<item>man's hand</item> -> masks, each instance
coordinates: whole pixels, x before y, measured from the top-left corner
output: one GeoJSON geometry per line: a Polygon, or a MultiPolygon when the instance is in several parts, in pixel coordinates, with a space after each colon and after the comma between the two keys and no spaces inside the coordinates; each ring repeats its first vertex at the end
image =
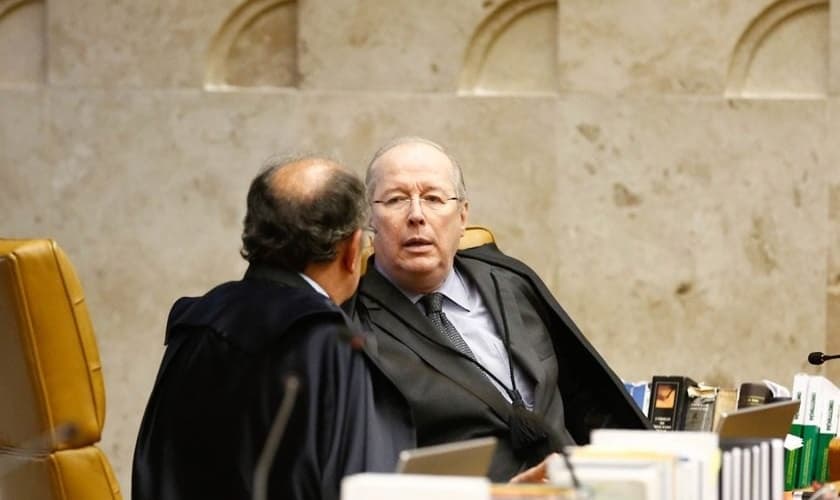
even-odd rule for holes
{"type": "Polygon", "coordinates": [[[554,457],[559,457],[558,453],[553,453],[544,459],[541,463],[522,472],[513,477],[509,482],[512,483],[546,483],[548,480],[547,474],[548,468],[548,462],[554,457]]]}

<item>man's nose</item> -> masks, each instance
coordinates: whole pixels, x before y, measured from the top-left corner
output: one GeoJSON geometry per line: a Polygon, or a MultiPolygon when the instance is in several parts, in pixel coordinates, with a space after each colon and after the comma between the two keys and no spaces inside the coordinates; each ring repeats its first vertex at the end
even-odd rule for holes
{"type": "Polygon", "coordinates": [[[409,221],[413,223],[424,223],[425,219],[424,213],[420,198],[410,198],[408,213],[409,221]]]}

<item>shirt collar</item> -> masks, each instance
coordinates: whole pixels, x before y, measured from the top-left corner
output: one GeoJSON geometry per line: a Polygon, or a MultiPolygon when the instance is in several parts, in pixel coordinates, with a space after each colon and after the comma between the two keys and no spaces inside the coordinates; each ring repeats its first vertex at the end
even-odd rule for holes
{"type": "Polygon", "coordinates": [[[303,273],[298,273],[300,277],[304,279],[316,292],[328,298],[330,297],[327,292],[314,280],[308,276],[303,273]]]}
{"type": "MultiPolygon", "coordinates": [[[[470,311],[469,295],[469,291],[463,278],[460,273],[453,267],[441,286],[435,292],[441,293],[448,299],[455,304],[466,311],[470,311]]],[[[408,292],[395,283],[374,259],[374,265],[378,272],[389,281],[415,305],[425,294],[408,292]]]]}

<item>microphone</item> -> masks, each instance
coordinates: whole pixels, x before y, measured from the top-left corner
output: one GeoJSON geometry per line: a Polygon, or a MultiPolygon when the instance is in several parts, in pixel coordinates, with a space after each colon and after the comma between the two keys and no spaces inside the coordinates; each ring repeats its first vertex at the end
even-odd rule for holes
{"type": "Polygon", "coordinates": [[[284,394],[274,418],[267,438],[255,467],[253,479],[253,500],[267,500],[267,493],[269,472],[292,412],[300,385],[299,377],[289,374],[284,381],[284,394]]]}
{"type": "Polygon", "coordinates": [[[834,359],[840,358],[840,354],[836,355],[827,355],[821,352],[811,352],[808,356],[808,362],[813,365],[820,365],[829,360],[834,359]]]}

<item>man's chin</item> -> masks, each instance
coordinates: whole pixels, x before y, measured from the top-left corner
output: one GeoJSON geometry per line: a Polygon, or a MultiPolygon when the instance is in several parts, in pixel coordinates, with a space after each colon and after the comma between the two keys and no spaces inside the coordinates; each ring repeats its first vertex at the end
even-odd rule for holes
{"type": "Polygon", "coordinates": [[[439,268],[440,264],[440,260],[436,256],[428,255],[417,255],[415,256],[410,256],[403,259],[401,268],[406,272],[414,274],[421,274],[430,273],[439,268]]]}

